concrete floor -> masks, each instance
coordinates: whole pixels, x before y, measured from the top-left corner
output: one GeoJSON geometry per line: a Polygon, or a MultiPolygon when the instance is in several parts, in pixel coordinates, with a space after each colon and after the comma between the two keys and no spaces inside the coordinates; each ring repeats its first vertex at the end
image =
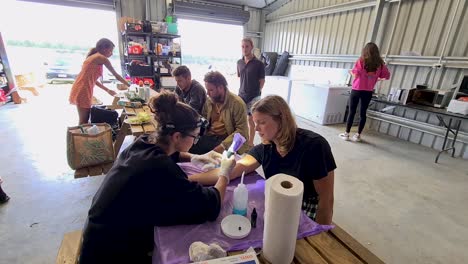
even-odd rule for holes
{"type": "MultiPolygon", "coordinates": [[[[338,166],[335,183],[335,210],[334,221],[387,263],[468,263],[468,212],[466,203],[468,199],[468,160],[452,159],[444,154],[437,165],[433,163],[436,152],[430,149],[371,132],[365,135],[363,143],[344,142],[336,135],[343,130],[342,126],[323,126],[299,120],[300,125],[322,134],[330,142],[338,166]]],[[[66,126],[75,125],[77,121],[75,109],[67,104],[69,85],[55,85],[38,90],[41,96],[31,97],[27,104],[19,105],[10,104],[0,107],[0,174],[4,180],[3,188],[11,197],[10,203],[0,206],[0,263],[53,263],[64,233],[82,228],[92,197],[102,181],[102,176],[73,180],[73,171],[67,166],[65,144],[66,126]]]]}

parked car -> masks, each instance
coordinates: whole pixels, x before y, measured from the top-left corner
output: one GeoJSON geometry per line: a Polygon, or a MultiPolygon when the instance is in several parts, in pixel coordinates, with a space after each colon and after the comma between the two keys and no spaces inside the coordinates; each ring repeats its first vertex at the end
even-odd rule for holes
{"type": "Polygon", "coordinates": [[[43,62],[47,67],[46,74],[46,78],[49,83],[52,83],[58,81],[68,81],[73,82],[78,75],[81,69],[81,64],[83,60],[78,56],[74,57],[68,56],[59,56],[51,61],[51,63],[47,62],[43,62]]]}
{"type": "MultiPolygon", "coordinates": [[[[85,54],[58,54],[56,58],[50,60],[52,63],[44,62],[44,64],[47,68],[46,73],[46,78],[49,83],[58,82],[73,82],[76,78],[81,70],[82,64],[85,58],[85,54]]],[[[98,80],[104,83],[108,83],[116,81],[116,79],[104,65],[103,70],[103,77],[98,80]]],[[[114,56],[110,58],[111,63],[117,72],[121,73],[120,59],[119,61],[118,56],[114,56]]]]}

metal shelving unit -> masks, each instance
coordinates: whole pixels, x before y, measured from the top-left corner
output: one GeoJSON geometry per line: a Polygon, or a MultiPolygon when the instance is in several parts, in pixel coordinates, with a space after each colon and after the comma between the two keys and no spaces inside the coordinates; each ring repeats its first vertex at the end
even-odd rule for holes
{"type": "MultiPolygon", "coordinates": [[[[0,85],[0,89],[2,89],[6,95],[7,94],[8,94],[14,86],[13,85],[12,79],[13,77],[10,70],[7,56],[2,36],[0,31],[0,85]]],[[[12,100],[11,96],[7,96],[7,102],[11,101],[12,100]]]]}
{"type": "Polygon", "coordinates": [[[171,34],[138,32],[124,32],[122,35],[124,47],[124,61],[127,65],[133,60],[139,60],[144,62],[151,66],[152,71],[155,75],[140,75],[131,75],[127,69],[126,70],[127,75],[131,77],[148,78],[152,78],[155,84],[155,91],[165,87],[161,87],[161,77],[167,77],[171,76],[172,67],[169,68],[167,73],[161,71],[161,69],[166,69],[165,65],[177,64],[181,64],[181,54],[159,55],[155,53],[156,47],[158,43],[164,44],[169,46],[173,44],[175,39],[180,38],[180,35],[171,34]],[[143,54],[128,54],[128,43],[131,41],[140,40],[142,39],[146,42],[148,51],[143,54]]]}

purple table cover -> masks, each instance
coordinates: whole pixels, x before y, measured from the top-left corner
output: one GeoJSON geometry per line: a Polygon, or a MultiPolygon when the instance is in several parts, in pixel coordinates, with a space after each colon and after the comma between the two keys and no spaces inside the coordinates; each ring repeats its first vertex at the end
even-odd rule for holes
{"type": "MultiPolygon", "coordinates": [[[[232,200],[234,189],[240,181],[240,178],[232,181],[228,186],[220,214],[215,222],[208,222],[198,225],[182,225],[166,227],[155,227],[154,234],[155,248],[153,254],[153,264],[168,264],[189,263],[189,248],[192,243],[198,241],[204,242],[205,244],[216,243],[227,251],[245,250],[250,247],[257,248],[261,248],[263,243],[264,213],[264,196],[265,180],[255,172],[245,176],[244,182],[249,192],[248,216],[249,220],[251,212],[255,207],[258,215],[256,228],[252,228],[251,232],[246,238],[240,239],[231,239],[224,235],[221,230],[220,223],[225,216],[232,214],[233,205],[232,200]]],[[[324,231],[332,229],[334,225],[319,225],[313,221],[302,212],[300,219],[298,234],[298,239],[318,234],[324,231]]],[[[179,164],[188,175],[199,172],[197,168],[188,164],[179,164]]]]}

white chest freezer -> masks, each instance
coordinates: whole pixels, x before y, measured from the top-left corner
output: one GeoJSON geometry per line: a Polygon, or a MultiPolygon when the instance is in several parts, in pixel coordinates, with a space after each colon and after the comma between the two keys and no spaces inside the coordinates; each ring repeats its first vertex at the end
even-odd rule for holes
{"type": "Polygon", "coordinates": [[[268,95],[278,95],[280,96],[289,104],[291,89],[291,80],[289,77],[281,76],[266,76],[265,79],[265,83],[263,88],[261,97],[263,98],[268,95]]]}
{"type": "Polygon", "coordinates": [[[291,86],[290,105],[295,114],[308,120],[324,125],[330,124],[343,123],[345,115],[347,102],[349,97],[345,95],[351,88],[347,86],[312,84],[305,81],[293,81],[291,86]]]}

